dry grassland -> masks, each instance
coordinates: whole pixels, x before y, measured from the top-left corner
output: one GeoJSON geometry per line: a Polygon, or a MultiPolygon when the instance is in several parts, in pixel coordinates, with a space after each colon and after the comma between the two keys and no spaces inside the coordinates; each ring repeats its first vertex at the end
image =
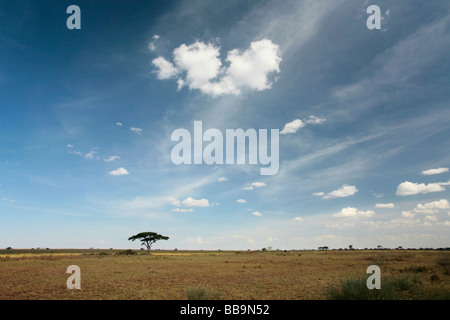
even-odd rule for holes
{"type": "Polygon", "coordinates": [[[384,280],[390,277],[414,277],[419,289],[403,297],[407,299],[449,299],[450,287],[450,252],[446,251],[393,250],[373,251],[296,251],[284,252],[280,251],[268,252],[234,251],[209,252],[157,251],[150,255],[141,252],[137,254],[127,255],[108,250],[52,252],[48,253],[14,253],[0,252],[0,300],[19,299],[134,299],[171,300],[193,299],[192,294],[201,289],[208,294],[202,297],[208,299],[244,300],[278,300],[327,299],[327,291],[346,279],[368,277],[366,270],[369,265],[378,265],[381,269],[382,291],[384,280]],[[65,282],[69,276],[65,271],[69,265],[78,265],[81,270],[81,290],[68,290],[65,282]]]}

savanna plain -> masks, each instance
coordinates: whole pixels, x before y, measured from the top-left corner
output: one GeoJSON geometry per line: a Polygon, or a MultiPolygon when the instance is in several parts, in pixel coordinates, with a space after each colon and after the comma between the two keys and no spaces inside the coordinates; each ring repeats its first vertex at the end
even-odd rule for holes
{"type": "Polygon", "coordinates": [[[384,250],[272,251],[207,251],[159,250],[149,253],[136,250],[78,250],[74,249],[20,250],[0,251],[0,300],[209,300],[343,300],[347,299],[368,300],[375,299],[398,300],[450,300],[450,250],[384,250]],[[81,289],[68,290],[66,282],[70,274],[65,272],[70,265],[78,265],[81,272],[81,289]],[[365,272],[370,265],[376,265],[380,268],[381,289],[368,290],[366,283],[370,275],[365,272]]]}

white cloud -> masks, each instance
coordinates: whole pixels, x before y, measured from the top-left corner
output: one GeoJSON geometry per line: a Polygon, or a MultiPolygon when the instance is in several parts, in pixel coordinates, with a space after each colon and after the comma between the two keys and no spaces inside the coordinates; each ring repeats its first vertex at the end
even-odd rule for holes
{"type": "Polygon", "coordinates": [[[174,197],[170,197],[166,199],[169,203],[177,208],[172,209],[173,211],[178,212],[193,212],[194,210],[189,208],[196,207],[208,207],[216,205],[215,203],[211,204],[209,202],[207,199],[200,199],[198,200],[191,197],[189,197],[181,201],[174,197]],[[180,208],[183,207],[185,208],[180,208]],[[188,208],[190,209],[185,209],[188,208]]]}
{"type": "Polygon", "coordinates": [[[303,221],[303,218],[299,217],[296,217],[292,220],[296,221],[301,222],[303,221]]]}
{"type": "Polygon", "coordinates": [[[401,216],[405,218],[414,218],[415,215],[413,215],[415,214],[409,211],[402,211],[401,216]]]}
{"type": "Polygon", "coordinates": [[[155,51],[156,49],[156,42],[160,37],[160,36],[156,34],[152,37],[152,41],[149,43],[148,47],[150,51],[155,51]]]}
{"type": "Polygon", "coordinates": [[[414,220],[410,218],[405,218],[407,219],[394,219],[387,221],[375,221],[377,222],[371,221],[365,222],[365,224],[369,226],[369,230],[390,229],[395,229],[407,227],[412,227],[416,226],[420,223],[420,219],[418,219],[414,220]]]}
{"type": "Polygon", "coordinates": [[[81,156],[82,156],[82,153],[79,151],[72,151],[72,150],[67,153],[71,154],[75,154],[81,156]]]}
{"type": "Polygon", "coordinates": [[[315,192],[317,193],[313,193],[313,195],[318,196],[324,196],[324,192],[315,192]]]}
{"type": "Polygon", "coordinates": [[[375,208],[394,208],[394,204],[392,203],[377,203],[375,206],[375,208]]]}
{"type": "Polygon", "coordinates": [[[450,204],[447,199],[442,199],[438,201],[429,202],[424,204],[418,204],[415,209],[414,211],[420,213],[425,213],[429,214],[438,212],[439,210],[446,209],[450,208],[450,204]]]}
{"type": "Polygon", "coordinates": [[[210,205],[208,200],[206,199],[201,199],[197,200],[191,197],[189,197],[187,198],[181,202],[181,204],[187,207],[209,207],[210,205]]]}
{"type": "Polygon", "coordinates": [[[317,117],[318,116],[311,115],[307,121],[306,119],[306,123],[311,124],[321,124],[326,121],[326,119],[317,117]]]}
{"type": "Polygon", "coordinates": [[[358,192],[358,190],[355,186],[347,185],[344,184],[339,188],[338,189],[333,191],[322,197],[323,199],[338,198],[347,197],[353,195],[358,192]]]}
{"type": "Polygon", "coordinates": [[[427,215],[426,217],[425,215],[425,220],[433,221],[437,221],[437,217],[433,215],[427,215]]]}
{"type": "Polygon", "coordinates": [[[141,128],[133,127],[132,127],[129,129],[137,134],[141,134],[142,130],[141,128]]]}
{"type": "Polygon", "coordinates": [[[119,168],[115,170],[109,172],[108,174],[113,176],[128,175],[129,173],[125,168],[121,167],[122,168],[119,168]]]}
{"type": "Polygon", "coordinates": [[[262,182],[254,182],[249,186],[243,187],[243,190],[253,190],[254,188],[258,188],[265,187],[266,185],[266,183],[262,182]]]}
{"type": "Polygon", "coordinates": [[[93,150],[91,151],[85,155],[85,158],[88,159],[94,159],[94,156],[97,152],[93,150]]]}
{"type": "Polygon", "coordinates": [[[249,49],[243,52],[242,54],[236,49],[230,51],[226,60],[230,62],[230,65],[226,73],[226,80],[229,80],[236,87],[248,87],[260,91],[271,88],[271,84],[267,78],[268,74],[272,72],[280,72],[279,65],[281,61],[281,57],[279,55],[279,49],[278,45],[274,44],[268,39],[263,39],[263,40],[252,42],[249,49]]]}
{"type": "Polygon", "coordinates": [[[220,47],[216,47],[210,43],[206,44],[200,41],[197,41],[193,44],[188,46],[184,43],[173,51],[174,61],[178,68],[182,71],[186,72],[186,76],[183,80],[183,83],[193,89],[198,89],[202,90],[211,80],[217,77],[221,69],[220,51],[220,47]]]}
{"type": "Polygon", "coordinates": [[[219,177],[218,180],[219,182],[223,182],[229,180],[225,177],[219,177]]]}
{"type": "Polygon", "coordinates": [[[280,134],[291,134],[297,132],[298,130],[299,129],[305,126],[304,122],[300,119],[296,119],[286,124],[285,125],[282,131],[280,131],[280,134]]]}
{"type": "Polygon", "coordinates": [[[291,122],[287,123],[284,127],[280,132],[280,134],[285,134],[283,135],[296,133],[300,128],[302,128],[307,124],[321,124],[327,120],[323,119],[313,115],[312,115],[306,120],[296,119],[291,122]]]}
{"type": "Polygon", "coordinates": [[[441,167],[439,168],[426,170],[421,173],[424,175],[433,175],[440,174],[445,172],[449,172],[449,168],[441,168],[441,167]]]}
{"type": "Polygon", "coordinates": [[[427,193],[445,191],[446,189],[442,186],[449,185],[449,182],[443,183],[432,183],[428,184],[420,183],[414,183],[407,181],[405,181],[398,186],[396,193],[396,195],[401,196],[413,195],[423,193],[427,193]]]}
{"type": "Polygon", "coordinates": [[[260,212],[256,211],[251,214],[257,216],[262,216],[262,214],[260,212]]]}
{"type": "Polygon", "coordinates": [[[177,206],[181,206],[181,202],[174,197],[169,197],[167,200],[169,203],[173,205],[179,207],[177,206]]]}
{"type": "Polygon", "coordinates": [[[236,201],[236,202],[240,203],[244,203],[248,202],[244,199],[239,199],[237,200],[236,201]]]}
{"type": "Polygon", "coordinates": [[[120,158],[120,157],[116,155],[112,155],[114,156],[111,156],[106,159],[104,159],[104,161],[109,162],[115,161],[116,160],[120,158]]]}
{"type": "Polygon", "coordinates": [[[183,44],[173,50],[174,63],[168,61],[162,57],[158,57],[151,62],[158,68],[158,78],[162,80],[165,79],[176,78],[178,85],[178,90],[187,85],[191,89],[197,89],[204,93],[215,96],[227,94],[239,95],[242,88],[249,88],[259,91],[271,88],[271,83],[268,79],[268,74],[274,72],[280,72],[279,67],[281,61],[278,45],[274,44],[269,40],[263,38],[263,40],[252,42],[249,48],[242,53],[237,49],[229,50],[226,60],[229,64],[228,67],[223,66],[220,57],[220,48],[211,43],[205,43],[201,41],[197,41],[190,45],[183,44]]]}
{"type": "Polygon", "coordinates": [[[118,126],[122,126],[124,124],[120,122],[116,122],[117,127],[118,126]]]}
{"type": "Polygon", "coordinates": [[[190,208],[189,209],[183,208],[175,208],[173,209],[172,210],[172,211],[177,212],[193,212],[194,210],[190,208]]]}
{"type": "Polygon", "coordinates": [[[266,183],[262,182],[254,182],[251,184],[253,187],[257,187],[257,188],[266,186],[266,183]]]}
{"type": "Polygon", "coordinates": [[[363,211],[357,210],[357,208],[351,207],[346,207],[348,208],[343,208],[340,212],[333,214],[333,217],[338,218],[366,218],[375,215],[375,212],[371,210],[363,211]]]}
{"type": "Polygon", "coordinates": [[[71,144],[69,144],[65,145],[69,148],[73,148],[75,146],[71,144]]]}
{"type": "Polygon", "coordinates": [[[173,64],[162,57],[159,57],[155,59],[151,62],[160,70],[158,70],[157,75],[158,79],[163,80],[169,79],[177,75],[179,72],[178,70],[173,64]]]}

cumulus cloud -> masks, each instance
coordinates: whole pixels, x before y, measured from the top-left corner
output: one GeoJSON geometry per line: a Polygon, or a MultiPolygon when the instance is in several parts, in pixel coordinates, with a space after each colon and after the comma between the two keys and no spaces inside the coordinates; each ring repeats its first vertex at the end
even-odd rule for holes
{"type": "MultiPolygon", "coordinates": [[[[333,191],[321,197],[324,199],[339,198],[351,196],[358,192],[358,189],[354,186],[350,185],[346,185],[344,184],[336,190],[333,191]]],[[[316,195],[320,195],[324,193],[316,193],[316,195]]]]}
{"type": "Polygon", "coordinates": [[[266,183],[262,182],[254,182],[251,184],[253,187],[257,187],[258,188],[266,186],[266,183]]]}
{"type": "Polygon", "coordinates": [[[118,126],[122,126],[124,124],[120,122],[116,122],[117,127],[118,126]]]}
{"type": "Polygon", "coordinates": [[[218,180],[219,182],[223,182],[229,180],[225,177],[219,177],[218,180]]]}
{"type": "Polygon", "coordinates": [[[371,210],[363,211],[357,209],[357,208],[352,207],[348,207],[346,208],[342,208],[340,212],[333,214],[333,217],[338,218],[366,218],[375,215],[375,212],[371,210]]]}
{"type": "Polygon", "coordinates": [[[257,211],[256,211],[251,214],[257,216],[262,216],[262,213],[261,213],[257,211]]]}
{"type": "Polygon", "coordinates": [[[394,208],[394,204],[392,203],[377,203],[375,206],[375,208],[394,208]]]}
{"type": "Polygon", "coordinates": [[[75,146],[71,144],[69,144],[65,145],[69,148],[73,148],[75,146]]]}
{"type": "Polygon", "coordinates": [[[416,194],[436,192],[444,191],[446,190],[444,186],[449,185],[450,183],[448,182],[431,183],[427,184],[421,183],[412,183],[414,182],[405,181],[400,184],[397,188],[396,195],[401,196],[415,195],[416,194]]]}
{"type": "Polygon", "coordinates": [[[109,172],[108,174],[112,176],[115,176],[128,175],[129,173],[125,168],[121,167],[122,168],[119,168],[115,170],[109,172]]]}
{"type": "Polygon", "coordinates": [[[237,200],[236,201],[236,202],[240,203],[244,203],[248,202],[244,199],[239,199],[237,200]]]}
{"type": "Polygon", "coordinates": [[[173,63],[162,57],[158,57],[151,62],[158,69],[157,74],[159,80],[176,79],[178,84],[178,90],[185,86],[213,96],[218,96],[228,94],[239,95],[244,87],[259,91],[270,89],[272,84],[268,77],[272,73],[280,73],[279,65],[281,61],[278,46],[267,39],[251,42],[249,49],[242,52],[237,49],[229,50],[226,60],[228,67],[223,65],[220,56],[220,47],[213,44],[197,41],[190,45],[183,44],[173,50],[173,63]]]}
{"type": "Polygon", "coordinates": [[[195,199],[192,197],[188,197],[185,199],[181,201],[174,197],[169,197],[166,201],[177,208],[172,209],[172,211],[179,212],[192,212],[194,211],[193,207],[207,207],[214,206],[214,203],[212,204],[211,205],[207,199],[195,199]]]}
{"type": "Polygon", "coordinates": [[[296,221],[301,222],[303,221],[303,218],[299,217],[296,217],[292,220],[296,221]]]}
{"type": "Polygon", "coordinates": [[[296,119],[291,122],[287,123],[284,127],[280,132],[280,134],[284,134],[284,135],[296,133],[300,128],[302,128],[308,124],[321,124],[327,120],[323,119],[313,115],[312,115],[306,120],[296,119]]]}
{"type": "Polygon", "coordinates": [[[450,205],[449,201],[445,199],[442,199],[438,201],[434,201],[423,204],[418,204],[414,210],[415,212],[422,213],[430,214],[438,212],[440,210],[445,209],[449,209],[450,205]]]}
{"type": "Polygon", "coordinates": [[[209,201],[206,199],[200,199],[198,200],[191,197],[189,197],[182,201],[181,200],[181,204],[187,207],[209,207],[210,205],[209,201]]]}
{"type": "Polygon", "coordinates": [[[434,175],[443,173],[448,172],[449,172],[449,168],[441,168],[441,167],[439,168],[426,170],[421,173],[424,175],[434,175]]]}
{"type": "Polygon", "coordinates": [[[298,130],[299,129],[305,126],[305,123],[300,119],[295,119],[295,120],[286,124],[280,133],[285,135],[287,134],[291,134],[297,132],[298,130]]]}
{"type": "Polygon", "coordinates": [[[402,217],[405,218],[414,218],[415,215],[413,215],[415,214],[409,211],[402,211],[401,214],[402,217]]]}
{"type": "Polygon", "coordinates": [[[243,187],[243,190],[253,190],[254,188],[258,188],[265,187],[266,185],[266,183],[262,182],[254,182],[249,185],[250,186],[243,187]]]}

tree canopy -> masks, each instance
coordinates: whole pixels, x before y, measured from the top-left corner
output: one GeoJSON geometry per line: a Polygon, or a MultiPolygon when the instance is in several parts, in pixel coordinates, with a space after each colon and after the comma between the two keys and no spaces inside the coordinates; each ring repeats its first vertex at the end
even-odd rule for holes
{"type": "Polygon", "coordinates": [[[147,249],[148,252],[150,252],[152,244],[160,240],[167,240],[170,238],[169,237],[161,235],[157,233],[153,232],[141,232],[128,238],[128,240],[135,241],[135,240],[139,240],[141,241],[141,245],[145,245],[147,249]]]}

